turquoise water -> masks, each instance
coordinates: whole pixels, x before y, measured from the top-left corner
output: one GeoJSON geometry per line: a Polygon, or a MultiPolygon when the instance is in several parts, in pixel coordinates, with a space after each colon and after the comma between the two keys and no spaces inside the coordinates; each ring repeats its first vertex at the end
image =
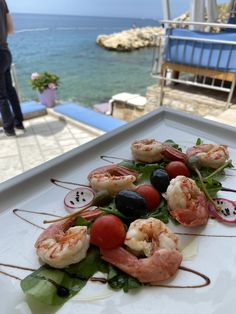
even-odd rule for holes
{"type": "Polygon", "coordinates": [[[154,84],[155,80],[150,75],[153,53],[153,48],[147,48],[127,53],[108,51],[96,45],[96,39],[99,34],[109,34],[131,28],[133,24],[138,27],[147,26],[157,26],[158,22],[153,20],[139,19],[67,16],[20,14],[13,15],[16,32],[11,36],[9,36],[9,43],[13,56],[13,60],[16,66],[17,75],[20,87],[21,100],[37,99],[37,93],[31,89],[27,82],[30,78],[32,72],[52,71],[61,77],[61,84],[57,92],[60,100],[65,101],[72,100],[88,106],[109,100],[112,95],[122,92],[138,93],[145,96],[147,86],[154,84]]]}

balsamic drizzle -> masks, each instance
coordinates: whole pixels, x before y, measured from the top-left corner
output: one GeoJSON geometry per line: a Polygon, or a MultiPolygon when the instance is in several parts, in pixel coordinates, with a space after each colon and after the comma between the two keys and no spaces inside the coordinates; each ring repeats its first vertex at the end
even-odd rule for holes
{"type": "Polygon", "coordinates": [[[223,187],[222,186],[221,191],[232,192],[236,192],[236,190],[234,189],[223,187]]]}
{"type": "Polygon", "coordinates": [[[200,288],[208,286],[211,283],[210,278],[203,274],[190,268],[184,267],[185,266],[180,266],[179,269],[188,272],[190,272],[204,279],[205,282],[203,284],[190,286],[188,285],[184,286],[178,285],[166,285],[162,284],[154,285],[159,287],[174,288],[200,288]]]}
{"type": "Polygon", "coordinates": [[[221,238],[236,238],[236,235],[217,235],[205,234],[191,233],[177,232],[173,232],[177,235],[195,236],[202,237],[206,237],[221,238]]]}
{"type": "Polygon", "coordinates": [[[89,186],[84,184],[76,183],[65,181],[60,180],[53,178],[50,179],[51,183],[53,183],[55,185],[60,187],[71,191],[75,189],[69,188],[67,187],[62,184],[74,185],[78,186],[89,187],[89,186]]]}
{"type": "Polygon", "coordinates": [[[24,212],[40,215],[44,215],[49,216],[56,217],[60,218],[62,216],[57,215],[44,212],[38,212],[29,210],[19,209],[13,209],[13,213],[19,218],[28,223],[34,226],[43,230],[45,230],[47,229],[40,226],[25,218],[18,214],[18,212],[24,212]]]}
{"type": "MultiPolygon", "coordinates": [[[[11,268],[19,269],[24,270],[30,271],[34,271],[37,269],[34,269],[26,267],[15,265],[3,263],[0,263],[0,266],[11,268]]],[[[7,272],[0,270],[0,273],[7,276],[21,281],[22,279],[17,276],[11,274],[7,272]]]]}
{"type": "Polygon", "coordinates": [[[100,158],[105,161],[109,163],[113,164],[116,162],[112,162],[111,160],[108,159],[113,159],[125,161],[131,161],[128,159],[126,159],[118,157],[111,156],[101,155],[100,158]]]}

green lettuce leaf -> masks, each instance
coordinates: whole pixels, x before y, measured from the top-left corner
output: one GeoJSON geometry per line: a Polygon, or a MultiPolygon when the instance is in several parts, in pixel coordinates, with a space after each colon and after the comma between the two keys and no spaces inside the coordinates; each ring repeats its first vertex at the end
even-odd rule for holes
{"type": "Polygon", "coordinates": [[[32,297],[45,304],[52,305],[61,305],[80,291],[86,284],[88,279],[93,276],[95,272],[99,271],[102,267],[103,262],[100,258],[99,250],[95,247],[91,247],[88,251],[86,258],[79,263],[75,264],[63,269],[56,269],[51,267],[47,265],[41,267],[37,270],[25,278],[21,282],[21,287],[24,293],[32,297]],[[60,296],[63,292],[64,296],[60,296]]]}
{"type": "Polygon", "coordinates": [[[24,293],[32,297],[45,304],[52,305],[61,305],[80,291],[85,285],[87,281],[77,278],[70,279],[72,278],[62,270],[54,269],[48,266],[43,266],[25,278],[21,282],[21,287],[24,293]],[[65,296],[59,296],[61,290],[66,291],[65,296]]]}

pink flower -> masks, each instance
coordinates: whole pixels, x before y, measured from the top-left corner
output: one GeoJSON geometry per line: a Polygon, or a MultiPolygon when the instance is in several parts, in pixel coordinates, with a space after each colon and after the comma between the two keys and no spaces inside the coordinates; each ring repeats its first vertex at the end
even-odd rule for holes
{"type": "Polygon", "coordinates": [[[33,74],[32,72],[31,79],[31,80],[35,80],[39,77],[39,73],[35,72],[33,74]]]}
{"type": "Polygon", "coordinates": [[[56,89],[57,88],[56,84],[52,83],[49,83],[48,86],[49,89],[56,89]]]}

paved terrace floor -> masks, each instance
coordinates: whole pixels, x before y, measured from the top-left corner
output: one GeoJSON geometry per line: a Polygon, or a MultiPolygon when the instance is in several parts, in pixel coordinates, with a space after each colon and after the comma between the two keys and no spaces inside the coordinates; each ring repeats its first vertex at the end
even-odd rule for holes
{"type": "MultiPolygon", "coordinates": [[[[68,121],[63,121],[49,114],[43,116],[24,121],[26,129],[24,133],[21,131],[17,131],[17,137],[12,138],[6,137],[4,133],[0,131],[0,183],[24,172],[83,144],[96,138],[100,134],[97,134],[76,124],[71,123],[68,121]]],[[[214,114],[214,115],[209,114],[204,117],[206,118],[236,127],[236,105],[229,109],[218,115],[214,114]]]]}
{"type": "Polygon", "coordinates": [[[45,115],[43,116],[24,121],[26,132],[17,131],[17,137],[6,137],[2,130],[0,134],[0,183],[24,172],[43,163],[76,147],[94,139],[99,135],[72,124],[65,121],[61,121],[56,117],[49,115],[45,115]]]}

